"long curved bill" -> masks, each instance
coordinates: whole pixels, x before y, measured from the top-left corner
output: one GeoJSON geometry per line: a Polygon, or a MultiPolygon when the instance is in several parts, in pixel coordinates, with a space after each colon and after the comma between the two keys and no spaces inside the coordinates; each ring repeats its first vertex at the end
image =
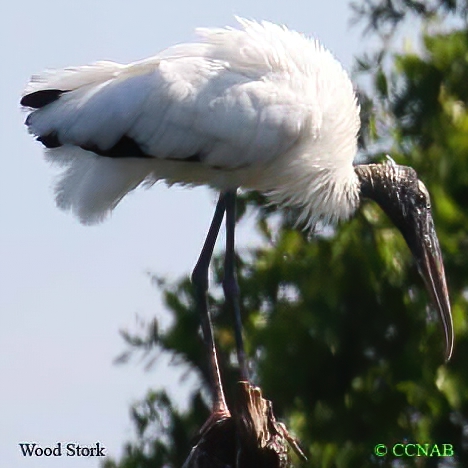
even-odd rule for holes
{"type": "Polygon", "coordinates": [[[454,342],[453,324],[442,256],[438,238],[434,227],[429,194],[423,183],[419,180],[415,171],[411,167],[397,165],[390,160],[383,164],[357,165],[355,169],[361,183],[361,195],[377,202],[401,232],[407,243],[416,261],[418,268],[441,320],[445,337],[445,356],[448,361],[452,354],[454,342]]]}
{"type": "Polygon", "coordinates": [[[442,322],[445,339],[445,357],[448,362],[452,354],[454,342],[453,324],[448,292],[441,250],[430,212],[425,214],[426,219],[425,226],[421,226],[420,232],[415,234],[413,241],[413,246],[409,245],[415,258],[420,273],[424,280],[427,289],[436,308],[442,322]]]}

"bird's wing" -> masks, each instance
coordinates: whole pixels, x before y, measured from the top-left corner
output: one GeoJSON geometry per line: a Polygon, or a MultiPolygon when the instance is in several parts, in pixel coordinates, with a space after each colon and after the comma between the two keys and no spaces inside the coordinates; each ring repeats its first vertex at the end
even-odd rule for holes
{"type": "Polygon", "coordinates": [[[329,67],[332,74],[340,76],[344,73],[327,52],[316,43],[284,28],[266,23],[262,24],[241,20],[242,29],[200,29],[201,41],[172,47],[149,59],[127,65],[102,61],[90,66],[47,72],[33,78],[26,88],[21,103],[29,113],[26,122],[30,131],[48,148],[48,159],[64,165],[65,171],[57,186],[57,200],[60,207],[72,209],[84,222],[92,222],[100,219],[116,205],[124,195],[143,182],[164,179],[172,183],[208,183],[219,188],[231,188],[245,182],[231,177],[237,169],[247,172],[254,165],[260,172],[263,163],[275,160],[289,150],[305,146],[304,139],[319,140],[323,112],[330,96],[339,95],[339,90],[320,92],[331,81],[320,77],[321,67],[329,67]],[[326,96],[322,106],[320,95],[326,96]],[[180,161],[187,161],[182,170],[180,161]],[[221,181],[214,181],[220,175],[221,181]]]}
{"type": "Polygon", "coordinates": [[[228,63],[201,55],[207,51],[203,44],[187,44],[185,48],[179,46],[169,54],[128,65],[122,65],[110,62],[99,62],[91,66],[61,70],[34,77],[27,87],[21,105],[33,109],[26,121],[30,131],[48,147],[74,145],[104,156],[129,157],[136,156],[197,161],[211,167],[232,169],[270,160],[293,145],[300,133],[304,118],[304,105],[286,82],[268,80],[260,69],[255,76],[245,74],[228,63]]]}

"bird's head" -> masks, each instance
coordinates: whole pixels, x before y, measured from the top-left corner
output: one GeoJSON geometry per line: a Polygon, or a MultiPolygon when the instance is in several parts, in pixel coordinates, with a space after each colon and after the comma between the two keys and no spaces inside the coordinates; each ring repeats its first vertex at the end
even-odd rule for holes
{"type": "Polygon", "coordinates": [[[397,165],[390,160],[383,164],[375,164],[359,165],[354,168],[360,181],[360,191],[361,197],[372,199],[382,208],[402,234],[414,257],[419,271],[424,280],[428,291],[441,319],[445,337],[445,354],[447,361],[451,357],[454,339],[452,317],[441,251],[432,216],[430,197],[425,185],[418,179],[416,171],[410,167],[397,165]]]}

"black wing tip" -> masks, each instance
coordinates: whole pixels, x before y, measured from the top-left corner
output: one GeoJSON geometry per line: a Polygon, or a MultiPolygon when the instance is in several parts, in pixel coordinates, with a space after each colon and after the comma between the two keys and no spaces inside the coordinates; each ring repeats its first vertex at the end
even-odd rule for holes
{"type": "Polygon", "coordinates": [[[34,92],[26,95],[21,98],[20,104],[25,107],[29,107],[34,109],[38,109],[43,107],[57,100],[66,91],[62,90],[54,89],[43,90],[34,92]]]}
{"type": "Polygon", "coordinates": [[[79,145],[83,150],[89,151],[101,156],[113,158],[152,158],[152,156],[146,154],[137,142],[132,138],[124,134],[119,141],[111,148],[104,150],[95,144],[87,144],[79,145]]]}
{"type": "Polygon", "coordinates": [[[37,137],[36,140],[40,142],[47,148],[57,148],[63,145],[61,143],[56,132],[51,132],[49,134],[37,137]]]}

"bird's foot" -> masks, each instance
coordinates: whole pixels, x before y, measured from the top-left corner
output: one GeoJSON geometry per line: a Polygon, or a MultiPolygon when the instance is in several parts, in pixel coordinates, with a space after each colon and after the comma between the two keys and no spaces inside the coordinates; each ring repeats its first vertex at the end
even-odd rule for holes
{"type": "Polygon", "coordinates": [[[231,414],[226,404],[222,405],[217,405],[213,410],[210,415],[201,428],[199,434],[202,435],[206,434],[213,426],[224,420],[231,418],[231,414]]]}

